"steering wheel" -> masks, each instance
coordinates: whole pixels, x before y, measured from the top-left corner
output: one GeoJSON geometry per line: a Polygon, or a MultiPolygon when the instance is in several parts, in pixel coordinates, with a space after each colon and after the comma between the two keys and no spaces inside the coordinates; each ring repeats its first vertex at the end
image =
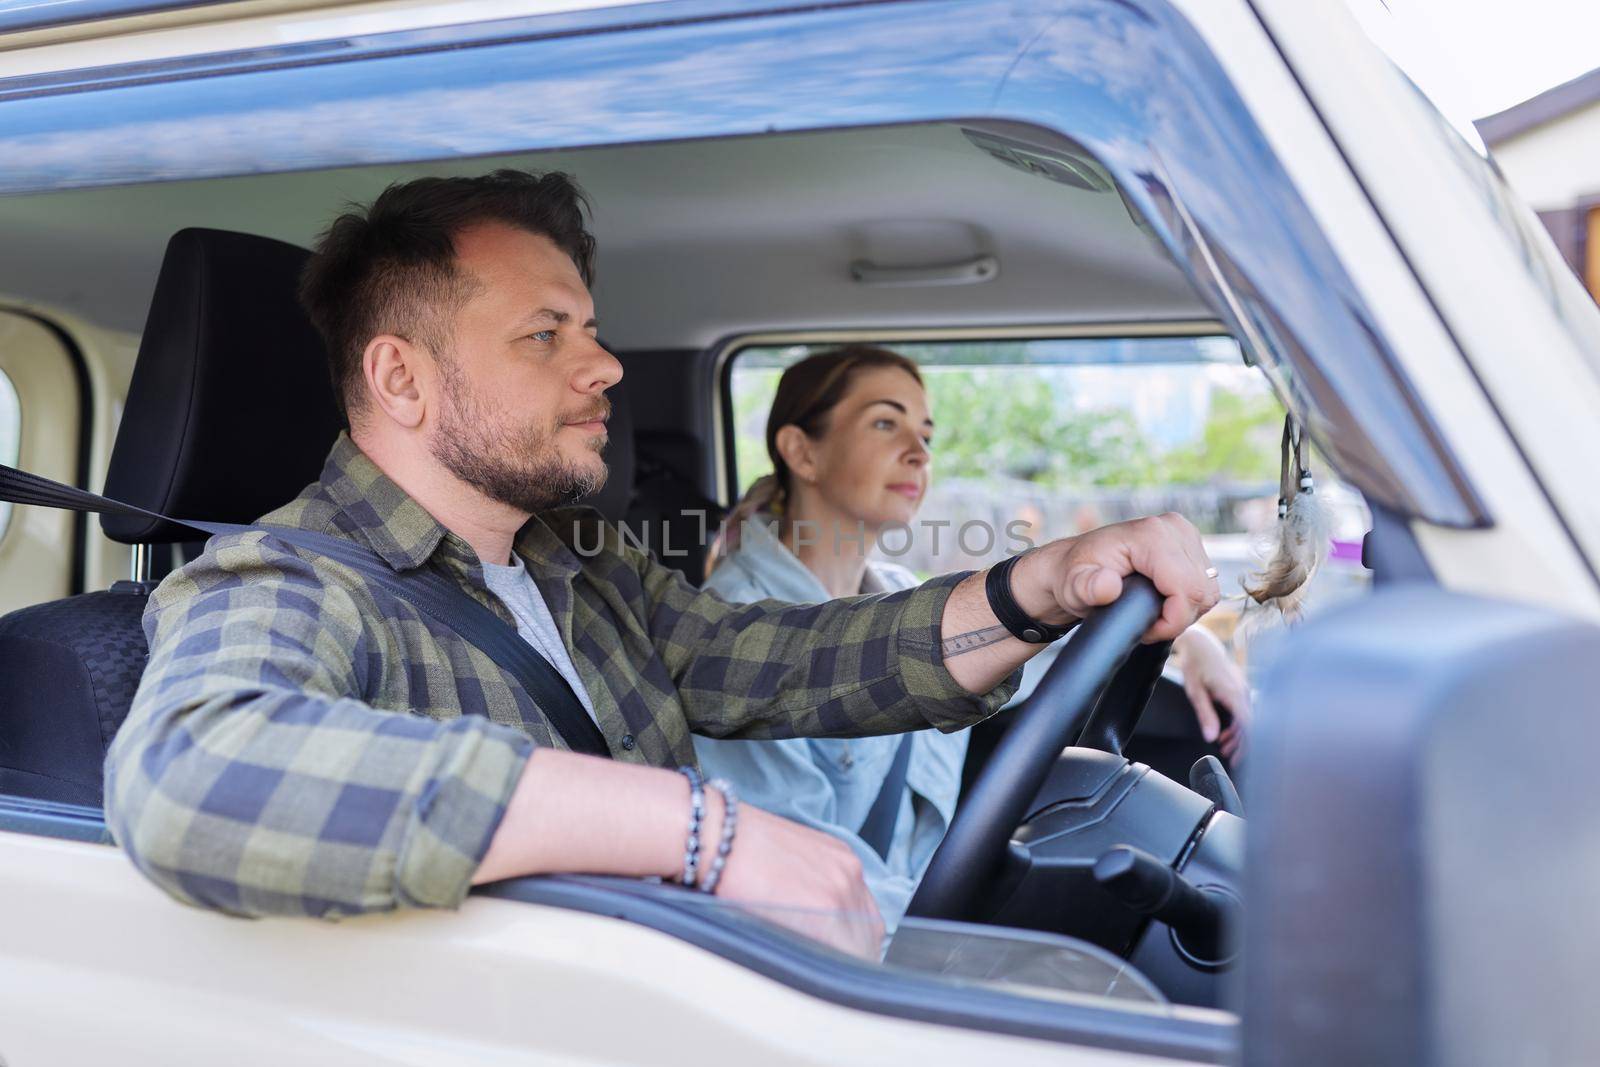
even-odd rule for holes
{"type": "Polygon", "coordinates": [[[1077,745],[1118,754],[1134,730],[1164,666],[1171,643],[1141,645],[1138,638],[1160,617],[1163,599],[1148,579],[1138,575],[1126,577],[1120,598],[1088,616],[1065,645],[995,749],[958,809],[950,828],[932,859],[906,914],[914,917],[952,919],[969,918],[1005,855],[1010,839],[1063,749],[1070,744],[1087,716],[1077,745]]]}

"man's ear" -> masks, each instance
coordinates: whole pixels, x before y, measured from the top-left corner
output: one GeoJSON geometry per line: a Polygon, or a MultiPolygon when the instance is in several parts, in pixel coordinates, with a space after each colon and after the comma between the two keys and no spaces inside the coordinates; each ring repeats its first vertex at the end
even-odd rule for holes
{"type": "Polygon", "coordinates": [[[815,483],[818,474],[814,443],[798,425],[790,424],[780,428],[775,436],[776,447],[792,475],[807,483],[815,483]]]}
{"type": "Polygon", "coordinates": [[[433,369],[420,348],[405,339],[391,334],[375,336],[363,351],[362,364],[363,378],[372,408],[407,429],[417,429],[426,415],[433,369]]]}

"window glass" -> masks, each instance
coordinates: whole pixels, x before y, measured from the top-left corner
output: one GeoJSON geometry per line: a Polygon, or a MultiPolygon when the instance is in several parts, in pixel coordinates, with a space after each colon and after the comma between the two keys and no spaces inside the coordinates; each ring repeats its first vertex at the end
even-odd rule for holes
{"type": "MultiPolygon", "coordinates": [[[[1140,516],[1176,510],[1199,528],[1228,599],[1210,623],[1226,638],[1245,603],[1240,581],[1260,564],[1275,531],[1284,411],[1261,372],[1244,364],[1236,341],[1223,336],[941,342],[888,345],[919,362],[934,418],[932,485],[908,532],[889,528],[879,538],[878,555],[924,576],[985,566],[1034,544],[1140,516]]],[[[730,374],[736,480],[740,490],[772,467],[765,448],[766,415],[784,367],[828,345],[748,347],[737,355],[730,374]]],[[[1339,481],[1316,454],[1311,455],[1317,497],[1328,510],[1331,532],[1327,559],[1306,594],[1310,611],[1367,587],[1368,573],[1360,564],[1361,539],[1370,523],[1361,494],[1339,481]]]]}
{"type": "MultiPolygon", "coordinates": [[[[20,402],[15,386],[7,375],[0,370],[0,463],[10,466],[16,466],[19,458],[21,422],[20,402]]],[[[9,502],[0,502],[0,537],[4,536],[11,518],[12,506],[9,502]]]]}
{"type": "Polygon", "coordinates": [[[859,914],[728,901],[712,897],[691,896],[674,902],[716,915],[721,922],[745,928],[754,920],[770,933],[801,940],[807,949],[823,949],[857,963],[880,964],[895,971],[936,978],[960,985],[988,987],[1038,999],[1059,999],[1065,995],[1119,1002],[1119,1006],[1168,1004],[1168,998],[1127,961],[1087,941],[1048,932],[962,922],[901,917],[891,935],[878,942],[859,914]]]}

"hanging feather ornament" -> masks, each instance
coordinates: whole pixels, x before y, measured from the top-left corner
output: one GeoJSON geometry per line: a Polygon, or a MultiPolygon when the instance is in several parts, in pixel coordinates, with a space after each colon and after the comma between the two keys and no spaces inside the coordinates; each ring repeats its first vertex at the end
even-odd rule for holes
{"type": "Polygon", "coordinates": [[[1331,544],[1332,516],[1318,498],[1306,455],[1308,447],[1301,429],[1291,415],[1286,418],[1283,435],[1278,519],[1273,533],[1261,548],[1262,567],[1240,580],[1248,597],[1239,627],[1245,634],[1275,622],[1293,623],[1302,617],[1305,597],[1311,579],[1326,558],[1331,544]]]}

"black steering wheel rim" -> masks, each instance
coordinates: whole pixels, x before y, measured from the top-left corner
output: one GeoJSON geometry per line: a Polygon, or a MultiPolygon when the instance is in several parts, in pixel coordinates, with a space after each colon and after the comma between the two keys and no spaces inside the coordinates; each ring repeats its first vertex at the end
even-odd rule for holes
{"type": "Polygon", "coordinates": [[[908,908],[909,917],[957,919],[967,918],[1003,858],[1011,837],[1062,750],[1077,741],[1077,725],[1094,709],[1082,731],[1084,745],[1117,752],[1135,727],[1166,657],[1167,645],[1155,646],[1131,661],[1143,635],[1160,615],[1163,599],[1149,580],[1136,574],[1125,579],[1120,598],[1084,619],[995,749],[957,811],[908,908]]]}

